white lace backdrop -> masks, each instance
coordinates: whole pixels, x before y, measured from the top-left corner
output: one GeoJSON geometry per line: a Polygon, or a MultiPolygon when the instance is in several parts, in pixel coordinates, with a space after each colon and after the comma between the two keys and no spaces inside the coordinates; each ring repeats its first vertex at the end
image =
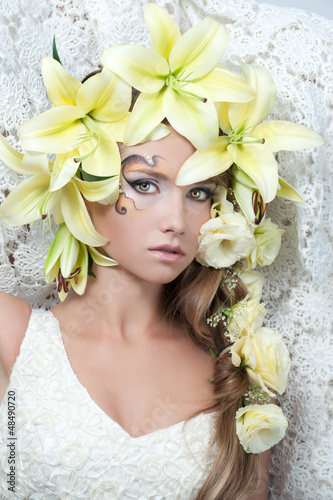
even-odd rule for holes
{"type": "MultiPolygon", "coordinates": [[[[266,325],[282,333],[290,349],[292,364],[287,390],[280,403],[289,421],[289,428],[283,441],[273,449],[270,486],[270,500],[332,500],[333,457],[332,421],[332,376],[333,372],[332,325],[333,292],[332,273],[333,191],[332,187],[333,103],[333,74],[332,63],[333,21],[295,9],[280,8],[247,0],[157,0],[159,4],[166,8],[184,31],[208,15],[226,24],[230,39],[222,62],[239,75],[241,62],[265,65],[271,72],[277,85],[277,102],[272,118],[290,120],[310,126],[325,138],[325,147],[294,153],[282,152],[278,154],[281,175],[299,190],[306,202],[301,205],[277,199],[270,206],[270,217],[285,230],[282,249],[275,263],[264,271],[266,279],[264,299],[270,311],[266,325]]],[[[2,0],[0,4],[0,128],[13,145],[17,146],[16,130],[22,122],[45,110],[50,106],[41,78],[41,60],[44,55],[51,55],[52,37],[56,35],[58,50],[64,66],[72,74],[81,79],[98,65],[102,51],[112,44],[134,43],[148,45],[149,39],[142,15],[145,0],[17,0],[2,0]]],[[[55,304],[54,284],[44,285],[43,266],[50,238],[47,232],[43,236],[41,224],[36,222],[32,229],[12,228],[1,221],[0,248],[1,255],[0,286],[2,290],[20,296],[36,307],[55,304]]],[[[21,178],[1,164],[0,169],[1,202],[21,178]]]]}

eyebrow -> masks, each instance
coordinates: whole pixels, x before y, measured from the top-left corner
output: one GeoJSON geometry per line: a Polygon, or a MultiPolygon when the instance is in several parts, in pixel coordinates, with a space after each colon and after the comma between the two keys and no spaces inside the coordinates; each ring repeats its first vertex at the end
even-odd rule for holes
{"type": "Polygon", "coordinates": [[[168,180],[168,177],[165,175],[159,172],[157,172],[151,169],[136,169],[136,170],[132,172],[138,173],[137,172],[145,174],[160,180],[168,180]]]}

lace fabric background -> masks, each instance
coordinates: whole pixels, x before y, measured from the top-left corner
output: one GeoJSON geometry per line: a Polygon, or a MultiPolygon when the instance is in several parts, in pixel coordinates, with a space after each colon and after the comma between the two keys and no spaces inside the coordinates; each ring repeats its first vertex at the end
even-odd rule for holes
{"type": "MultiPolygon", "coordinates": [[[[279,402],[289,421],[289,428],[285,439],[273,449],[269,499],[274,500],[326,500],[332,497],[333,460],[332,419],[333,336],[332,327],[333,284],[332,262],[333,204],[332,158],[333,140],[333,70],[332,66],[333,21],[295,9],[280,8],[247,0],[158,0],[158,4],[166,8],[184,31],[208,15],[226,24],[230,38],[222,63],[239,75],[241,62],[265,65],[271,72],[278,88],[276,105],[272,118],[290,120],[310,126],[324,137],[325,146],[314,150],[279,154],[280,174],[298,190],[307,202],[299,204],[277,199],[271,204],[269,216],[285,230],[281,252],[273,265],[263,271],[267,279],[263,298],[269,309],[266,325],[281,332],[286,340],[293,361],[286,393],[279,402]]],[[[0,4],[0,129],[15,147],[19,146],[15,132],[22,122],[49,108],[49,102],[41,78],[41,60],[44,55],[51,55],[52,39],[55,33],[60,57],[65,68],[73,75],[81,79],[98,65],[102,53],[109,45],[135,43],[149,45],[148,31],[143,21],[144,0],[59,0],[55,2],[43,0],[3,0],[0,4]]],[[[0,284],[2,290],[19,296],[35,306],[50,307],[57,301],[54,284],[45,285],[42,271],[51,236],[38,221],[30,228],[11,228],[1,221],[0,246],[1,257],[0,284]]],[[[0,203],[19,181],[20,176],[0,164],[0,203]]]]}

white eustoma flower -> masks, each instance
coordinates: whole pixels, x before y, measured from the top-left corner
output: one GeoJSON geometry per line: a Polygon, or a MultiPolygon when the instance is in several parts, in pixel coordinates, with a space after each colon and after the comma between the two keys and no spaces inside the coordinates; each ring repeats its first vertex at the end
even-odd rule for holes
{"type": "Polygon", "coordinates": [[[227,323],[227,337],[233,342],[237,340],[238,338],[252,334],[261,327],[265,316],[267,314],[267,310],[263,304],[254,299],[247,298],[238,302],[231,308],[226,311],[226,314],[228,318],[227,323]]]}
{"type": "Polygon", "coordinates": [[[239,409],[236,414],[236,432],[242,446],[247,453],[261,453],[269,449],[280,441],[284,436],[288,423],[281,409],[277,406],[273,404],[260,405],[256,404],[254,405],[249,405],[239,409]]]}
{"type": "Polygon", "coordinates": [[[244,267],[236,271],[239,276],[246,287],[249,293],[252,300],[256,300],[259,304],[262,296],[262,292],[265,281],[263,274],[256,270],[248,269],[244,267]]]}
{"type": "Polygon", "coordinates": [[[196,260],[204,266],[218,268],[228,267],[232,265],[237,261],[247,256],[253,247],[254,243],[253,233],[244,216],[234,211],[232,203],[228,202],[226,198],[227,191],[222,187],[219,202],[214,204],[211,211],[212,217],[200,227],[199,244],[196,260]]]}
{"type": "Polygon", "coordinates": [[[244,366],[246,369],[251,380],[256,384],[260,386],[273,397],[276,396],[266,388],[270,388],[281,394],[285,391],[290,365],[290,359],[288,350],[281,335],[277,332],[267,328],[262,327],[254,333],[241,337],[231,346],[232,362],[235,366],[244,366]]]}
{"type": "Polygon", "coordinates": [[[271,218],[264,220],[260,225],[255,228],[254,233],[255,240],[256,242],[254,247],[245,260],[245,265],[254,270],[257,264],[260,266],[265,266],[269,265],[274,261],[278,254],[281,246],[281,240],[284,230],[280,229],[275,223],[271,222],[271,218]]]}

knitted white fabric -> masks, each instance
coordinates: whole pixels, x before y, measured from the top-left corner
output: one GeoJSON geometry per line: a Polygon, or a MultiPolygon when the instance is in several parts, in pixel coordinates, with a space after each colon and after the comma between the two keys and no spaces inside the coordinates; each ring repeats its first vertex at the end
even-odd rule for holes
{"type": "MultiPolygon", "coordinates": [[[[332,169],[333,129],[333,71],[332,67],[333,21],[295,9],[280,8],[247,0],[158,0],[158,4],[166,8],[183,31],[210,15],[228,26],[229,40],[223,61],[229,69],[240,75],[240,61],[265,65],[271,72],[278,88],[277,103],[271,118],[288,120],[307,125],[324,136],[325,147],[294,153],[281,152],[278,156],[281,175],[299,190],[306,202],[298,204],[278,199],[271,203],[269,216],[285,230],[281,252],[273,265],[264,270],[267,280],[264,297],[270,313],[266,325],[281,332],[290,350],[292,365],[287,390],[280,403],[289,421],[286,438],[273,450],[270,486],[270,500],[318,500],[332,498],[333,456],[332,430],[329,421],[332,406],[333,336],[331,311],[333,300],[332,265],[333,195],[332,169]]],[[[0,4],[0,117],[1,131],[17,147],[16,129],[24,121],[50,107],[42,81],[40,71],[42,56],[51,55],[52,37],[56,35],[58,51],[64,67],[72,74],[80,79],[97,67],[103,50],[114,44],[149,44],[148,31],[143,21],[144,0],[17,0],[2,0],[0,4]]],[[[2,290],[20,296],[36,307],[53,305],[56,301],[54,285],[44,285],[43,266],[51,235],[42,235],[42,225],[37,221],[32,229],[12,228],[1,222],[0,250],[1,254],[0,281],[2,290]]],[[[0,171],[1,200],[17,183],[20,177],[1,164],[0,171]]]]}

